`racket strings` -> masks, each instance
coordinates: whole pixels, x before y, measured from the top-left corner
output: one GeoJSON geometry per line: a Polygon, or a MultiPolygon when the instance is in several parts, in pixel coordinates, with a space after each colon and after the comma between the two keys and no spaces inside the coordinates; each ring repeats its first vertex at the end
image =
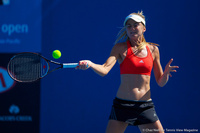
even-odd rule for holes
{"type": "Polygon", "coordinates": [[[8,68],[11,76],[15,79],[19,81],[23,81],[25,82],[32,81],[36,80],[40,78],[44,75],[45,75],[48,70],[48,64],[44,59],[39,56],[35,54],[30,54],[28,53],[24,55],[18,55],[11,60],[8,68]]]}

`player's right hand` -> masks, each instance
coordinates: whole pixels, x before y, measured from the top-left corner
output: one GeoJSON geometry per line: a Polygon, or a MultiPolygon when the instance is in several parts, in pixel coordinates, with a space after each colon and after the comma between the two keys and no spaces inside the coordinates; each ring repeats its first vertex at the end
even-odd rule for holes
{"type": "Polygon", "coordinates": [[[79,64],[75,69],[87,70],[86,69],[90,68],[91,62],[90,60],[81,60],[80,62],[79,60],[79,64]]]}

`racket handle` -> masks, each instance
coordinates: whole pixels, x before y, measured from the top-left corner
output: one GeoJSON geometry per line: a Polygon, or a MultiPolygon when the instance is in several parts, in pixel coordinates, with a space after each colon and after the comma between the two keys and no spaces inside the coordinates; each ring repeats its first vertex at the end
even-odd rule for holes
{"type": "Polygon", "coordinates": [[[63,63],[63,68],[74,68],[78,66],[78,63],[63,63]]]}

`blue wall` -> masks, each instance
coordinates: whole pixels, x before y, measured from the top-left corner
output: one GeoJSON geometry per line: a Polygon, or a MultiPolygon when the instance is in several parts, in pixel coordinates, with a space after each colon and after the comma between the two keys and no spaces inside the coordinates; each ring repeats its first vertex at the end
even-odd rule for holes
{"type": "MultiPolygon", "coordinates": [[[[174,129],[181,128],[192,129],[190,128],[200,129],[200,124],[198,120],[200,118],[199,97],[200,90],[198,85],[199,79],[199,42],[200,20],[199,16],[200,12],[198,0],[172,0],[164,1],[156,0],[152,1],[148,0],[142,0],[138,1],[130,0],[103,0],[99,1],[89,0],[85,1],[79,0],[74,1],[60,0],[43,0],[42,18],[42,54],[46,57],[52,59],[51,53],[55,49],[60,49],[63,57],[55,61],[62,62],[77,62],[83,59],[88,59],[96,63],[104,63],[108,57],[111,49],[113,47],[116,36],[122,25],[125,17],[131,13],[139,10],[143,10],[146,17],[147,25],[147,30],[145,34],[146,40],[150,42],[158,43],[160,51],[161,61],[163,68],[171,58],[174,58],[173,65],[179,65],[180,67],[165,87],[161,88],[156,84],[154,76],[152,74],[151,83],[152,98],[156,106],[157,113],[163,125],[164,129],[174,129]]],[[[102,133],[105,131],[113,99],[120,83],[119,65],[116,64],[109,74],[103,78],[97,75],[91,70],[84,71],[71,69],[60,70],[49,75],[42,80],[41,99],[41,114],[40,129],[41,133],[67,133],[65,132],[74,133],[80,132],[83,133],[102,133]]],[[[125,133],[138,132],[137,127],[128,127],[125,133]]]]}

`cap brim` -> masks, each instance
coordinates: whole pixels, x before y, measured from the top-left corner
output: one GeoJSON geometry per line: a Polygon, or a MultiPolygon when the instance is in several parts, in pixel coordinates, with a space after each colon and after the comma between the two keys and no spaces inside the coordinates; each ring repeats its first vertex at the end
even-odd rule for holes
{"type": "Polygon", "coordinates": [[[127,16],[124,22],[124,26],[125,26],[127,21],[130,19],[131,19],[137,22],[142,22],[145,26],[145,20],[141,17],[137,15],[131,15],[127,16]]]}

